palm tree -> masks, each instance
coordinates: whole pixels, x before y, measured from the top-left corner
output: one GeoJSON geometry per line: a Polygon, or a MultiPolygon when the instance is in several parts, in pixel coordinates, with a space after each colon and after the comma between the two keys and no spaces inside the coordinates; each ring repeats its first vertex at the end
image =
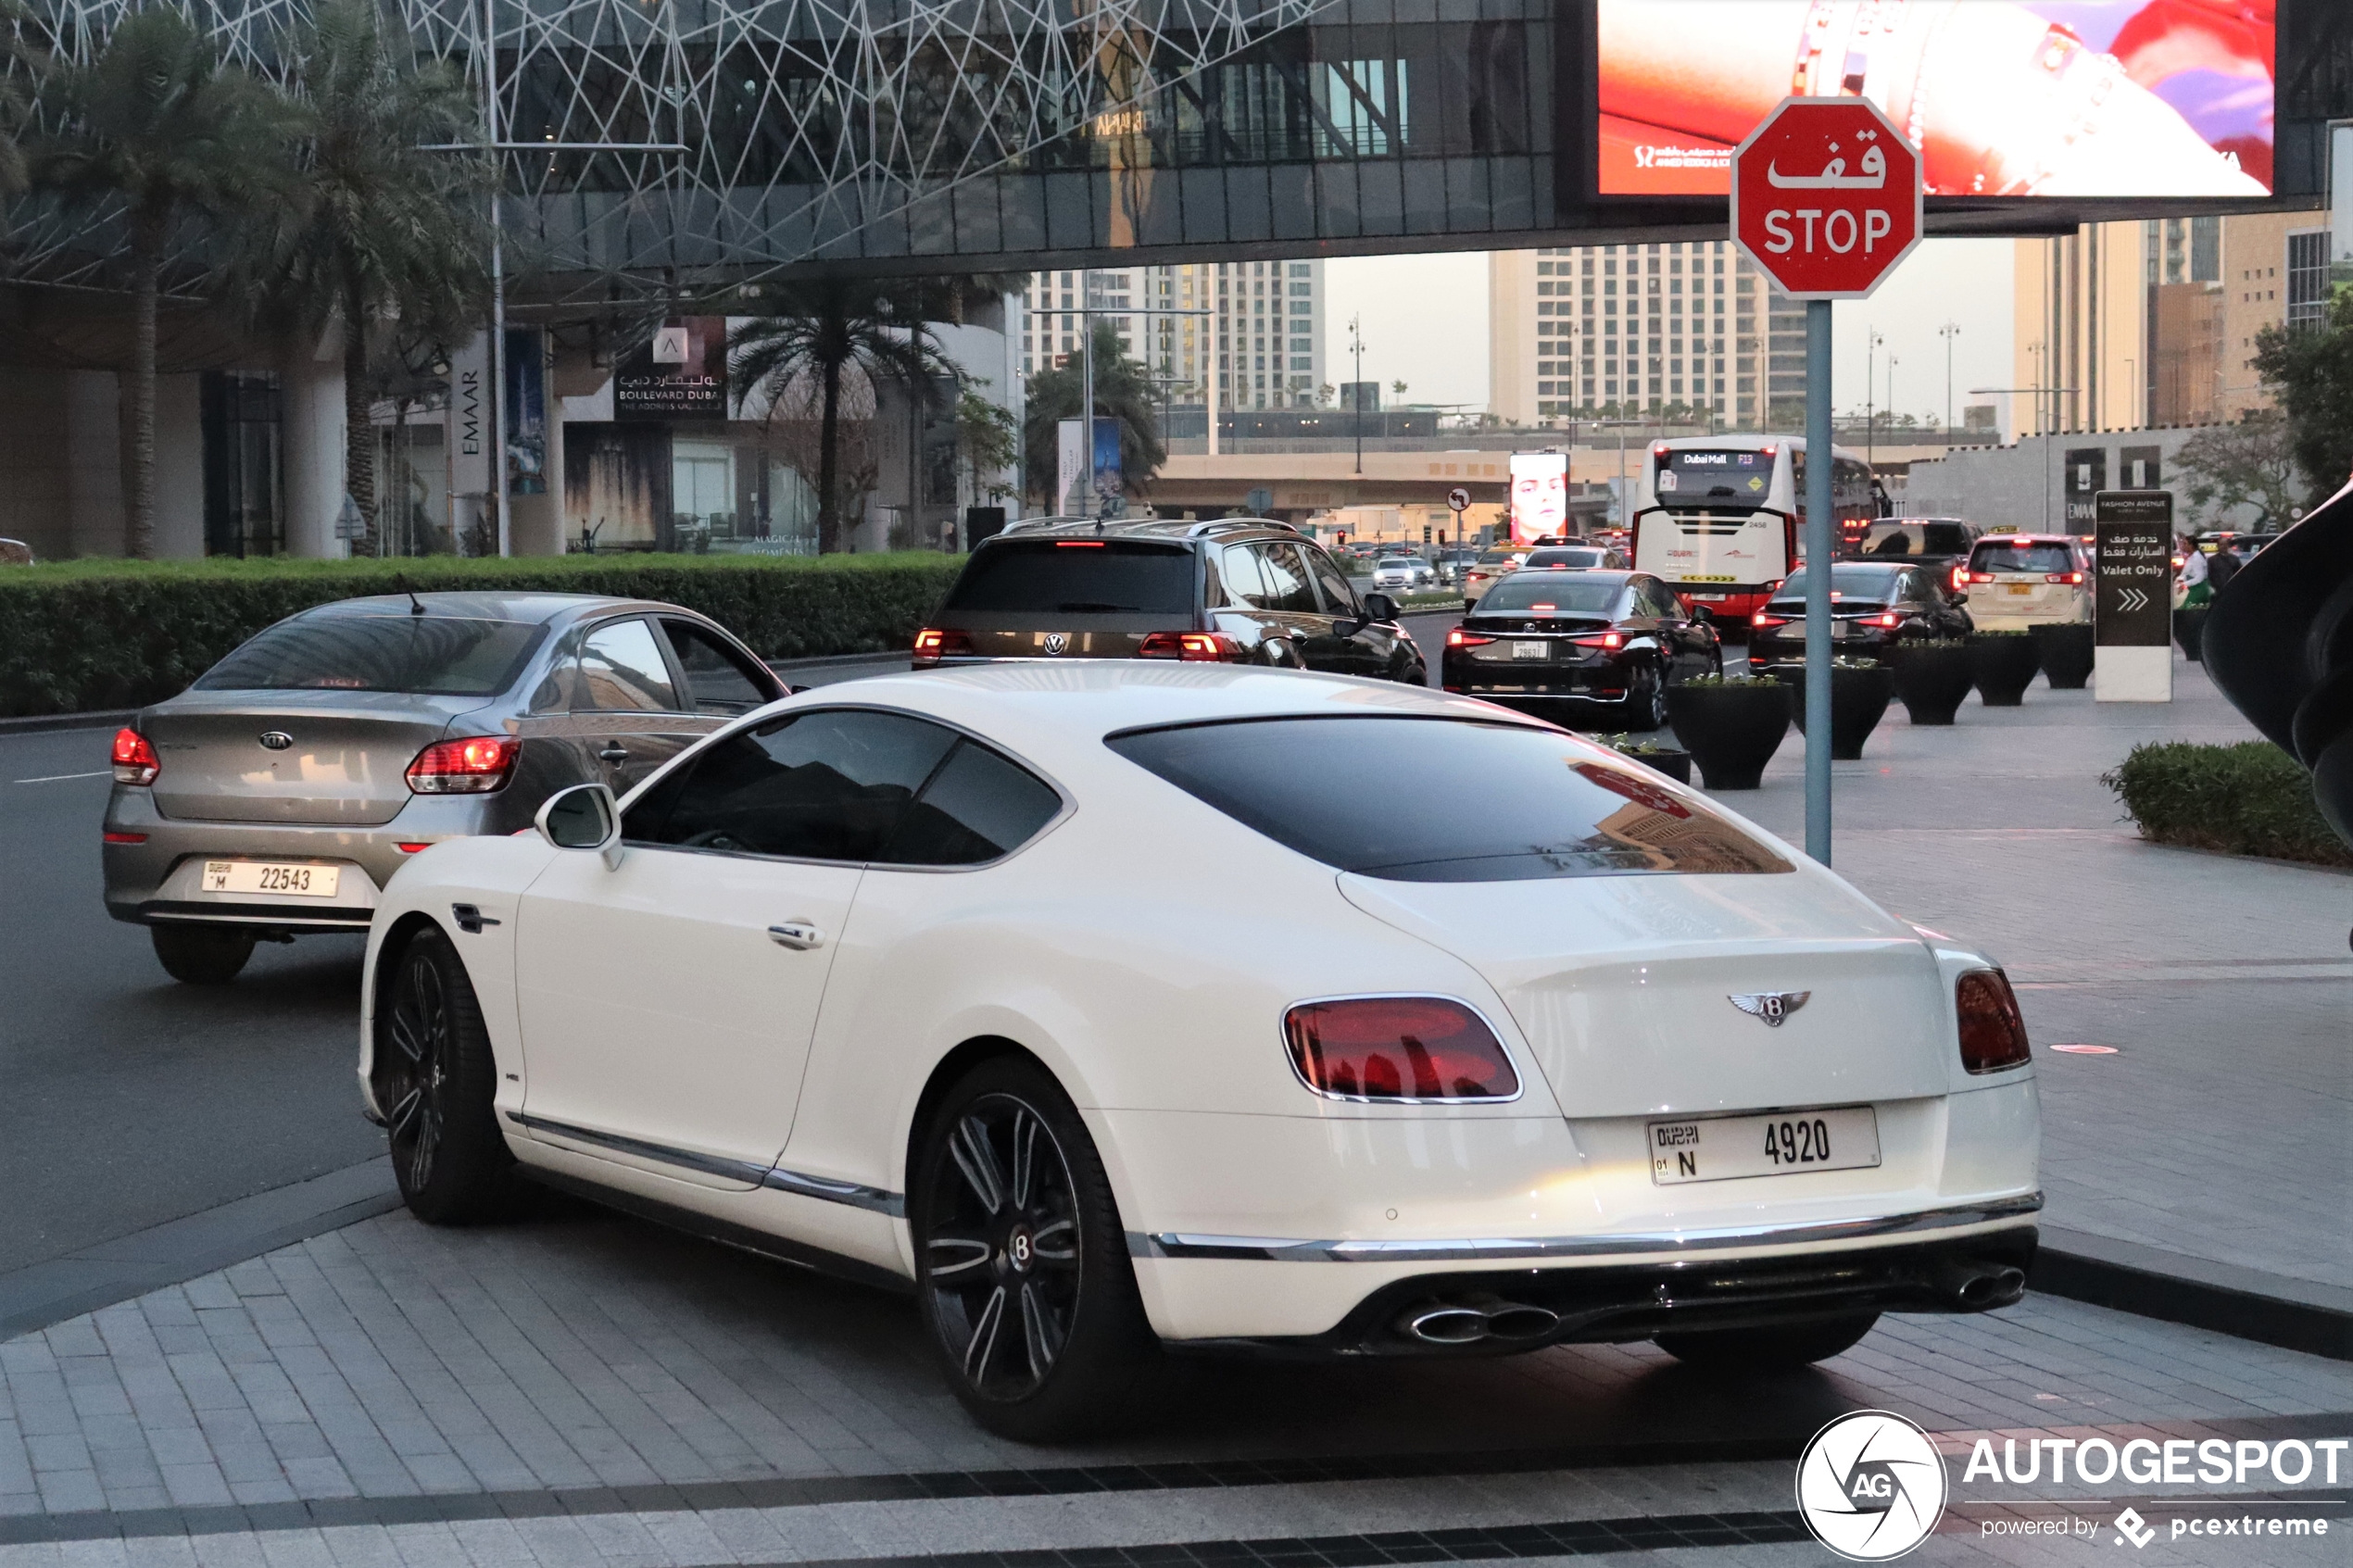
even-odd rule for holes
{"type": "Polygon", "coordinates": [[[45,82],[60,133],[33,148],[32,176],[72,205],[120,216],[134,301],[127,551],[135,558],[153,552],[157,303],[167,247],[188,220],[202,220],[217,230],[260,205],[282,171],[282,115],[272,94],[242,71],[221,64],[208,43],[176,8],[157,6],[127,15],[88,65],[59,64],[45,82]]]}
{"type": "Polygon", "coordinates": [[[313,334],[341,320],[346,413],[346,485],[371,535],[376,524],[375,437],[371,410],[380,384],[380,362],[417,358],[477,331],[488,305],[490,231],[477,199],[495,168],[488,158],[421,149],[474,139],[474,107],[460,75],[445,61],[419,65],[404,33],[387,31],[371,0],[327,0],[294,42],[298,182],[293,198],[258,239],[245,263],[258,285],[245,295],[262,324],[313,334]]]}
{"type": "Polygon", "coordinates": [[[958,370],[940,354],[926,324],[942,300],[940,285],[912,286],[839,277],[824,277],[786,283],[763,300],[773,312],[736,334],[730,354],[730,376],[741,389],[739,405],[755,387],[766,399],[771,419],[797,390],[813,386],[819,407],[818,552],[834,554],[843,547],[844,528],[839,497],[839,418],[845,372],[862,373],[870,382],[899,380],[919,399],[928,399],[941,380],[958,377],[958,370]]]}
{"type": "MultiPolygon", "coordinates": [[[[1093,327],[1095,414],[1117,420],[1123,472],[1130,487],[1141,488],[1166,460],[1148,366],[1125,353],[1114,325],[1100,320],[1093,327]]],[[[1059,477],[1059,425],[1063,420],[1079,418],[1084,396],[1082,370],[1075,358],[1067,367],[1038,373],[1029,380],[1026,409],[1026,475],[1032,495],[1051,495],[1059,477]]],[[[1058,507],[1063,498],[1052,495],[1046,505],[1058,507]]]]}

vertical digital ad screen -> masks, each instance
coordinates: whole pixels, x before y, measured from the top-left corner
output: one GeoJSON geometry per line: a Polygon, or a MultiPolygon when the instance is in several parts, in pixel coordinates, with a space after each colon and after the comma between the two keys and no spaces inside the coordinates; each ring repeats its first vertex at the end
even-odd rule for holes
{"type": "Polygon", "coordinates": [[[1731,151],[1785,95],[1869,97],[1923,150],[1927,195],[2003,197],[2254,197],[2273,191],[2275,26],[2273,0],[1596,0],[1598,194],[1604,196],[1726,195],[1731,151]]]}

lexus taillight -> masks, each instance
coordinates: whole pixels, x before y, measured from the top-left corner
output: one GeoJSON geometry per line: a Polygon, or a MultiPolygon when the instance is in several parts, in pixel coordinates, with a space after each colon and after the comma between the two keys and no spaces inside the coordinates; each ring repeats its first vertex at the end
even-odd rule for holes
{"type": "Polygon", "coordinates": [[[502,736],[479,736],[438,742],[422,749],[409,766],[405,776],[409,788],[417,794],[489,793],[506,785],[522,750],[520,740],[502,736]]]}
{"type": "Polygon", "coordinates": [[[1445,645],[1452,649],[1489,645],[1495,641],[1494,637],[1465,632],[1459,626],[1449,631],[1445,645]]]}
{"type": "Polygon", "coordinates": [[[918,632],[914,640],[912,654],[915,660],[935,660],[947,656],[971,654],[972,645],[969,634],[961,631],[926,628],[918,632]]]}
{"type": "Polygon", "coordinates": [[[1788,618],[1768,614],[1763,611],[1757,611],[1752,617],[1752,626],[1757,628],[1768,628],[1788,624],[1788,618]]]}
{"type": "Polygon", "coordinates": [[[1579,637],[1572,640],[1580,647],[1606,650],[1616,650],[1623,647],[1626,640],[1623,633],[1612,631],[1595,636],[1579,637]]]}
{"type": "Polygon", "coordinates": [[[1897,612],[1885,612],[1865,618],[1865,624],[1886,629],[1897,628],[1902,624],[1903,617],[1897,612]]]}
{"type": "Polygon", "coordinates": [[[2012,988],[1999,970],[1979,970],[1963,974],[1957,982],[1956,994],[1960,1054],[1965,1070],[1973,1074],[1989,1073],[2025,1065],[2031,1058],[2028,1038],[2012,988]]]}
{"type": "Polygon", "coordinates": [[[1151,633],[1144,637],[1136,651],[1139,658],[1177,659],[1187,661],[1231,661],[1240,659],[1242,649],[1235,639],[1213,633],[1164,631],[1151,633]]]}
{"type": "Polygon", "coordinates": [[[119,784],[137,785],[152,785],[160,771],[159,759],[151,743],[135,730],[126,727],[119,730],[113,743],[111,761],[114,780],[119,784]]]}
{"type": "Polygon", "coordinates": [[[1519,1081],[1499,1040],[1480,1015],[1458,1001],[1430,997],[1377,997],[1306,1003],[1289,1010],[1284,1029],[1293,1066],[1302,1081],[1317,1093],[1339,1098],[1403,1101],[1507,1100],[1519,1093],[1519,1081]]]}

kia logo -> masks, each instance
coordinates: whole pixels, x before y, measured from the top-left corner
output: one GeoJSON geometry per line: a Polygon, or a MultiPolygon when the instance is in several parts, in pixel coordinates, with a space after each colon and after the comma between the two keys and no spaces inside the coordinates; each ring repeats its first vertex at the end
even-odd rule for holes
{"type": "Polygon", "coordinates": [[[294,744],[294,737],[285,732],[274,730],[262,733],[258,737],[259,744],[265,748],[274,751],[283,751],[290,748],[294,744]]]}

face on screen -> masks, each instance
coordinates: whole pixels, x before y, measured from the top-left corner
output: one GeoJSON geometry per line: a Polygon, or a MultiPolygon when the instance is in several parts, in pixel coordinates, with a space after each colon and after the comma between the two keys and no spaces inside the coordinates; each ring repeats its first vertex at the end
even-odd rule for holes
{"type": "Polygon", "coordinates": [[[2271,3],[2213,7],[2163,0],[1916,0],[1899,6],[1811,6],[1807,0],[1598,0],[1599,189],[1603,194],[1721,194],[1730,191],[1730,153],[1785,94],[1869,97],[1923,150],[1928,195],[2168,196],[2265,194],[2272,188],[2274,26],[2271,3]]]}

